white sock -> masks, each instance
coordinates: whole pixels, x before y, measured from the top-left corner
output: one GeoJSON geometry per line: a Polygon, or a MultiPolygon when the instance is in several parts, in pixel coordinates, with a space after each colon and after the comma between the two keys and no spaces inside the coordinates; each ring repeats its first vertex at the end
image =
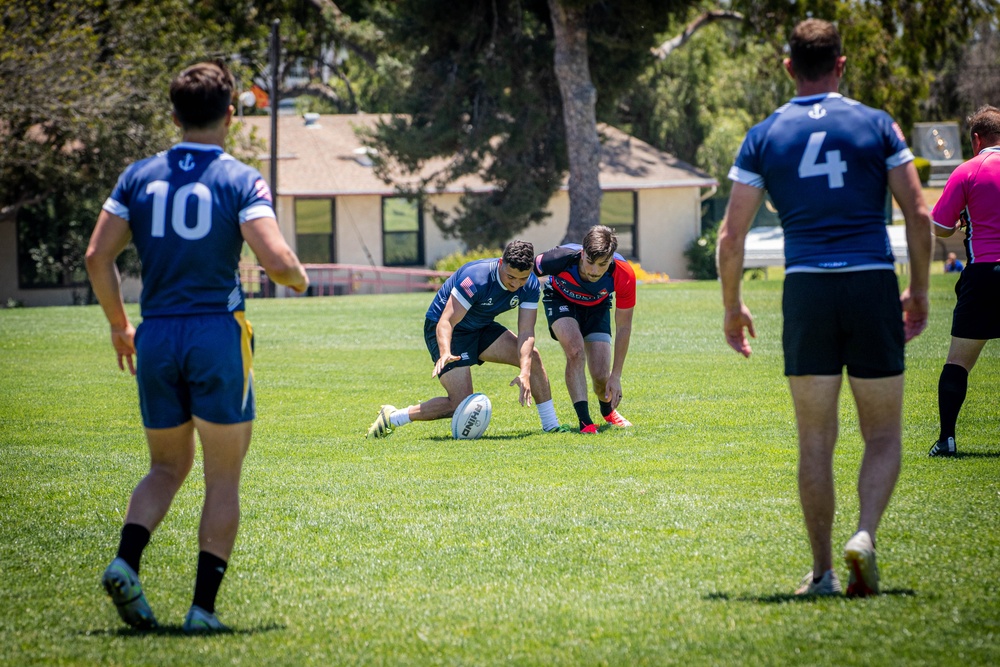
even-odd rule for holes
{"type": "Polygon", "coordinates": [[[410,408],[397,409],[390,416],[390,422],[393,427],[398,427],[407,424],[411,422],[408,412],[410,408]]]}
{"type": "Polygon", "coordinates": [[[551,429],[559,427],[560,424],[555,412],[553,399],[542,403],[535,404],[537,408],[541,421],[543,430],[547,431],[551,429]]]}

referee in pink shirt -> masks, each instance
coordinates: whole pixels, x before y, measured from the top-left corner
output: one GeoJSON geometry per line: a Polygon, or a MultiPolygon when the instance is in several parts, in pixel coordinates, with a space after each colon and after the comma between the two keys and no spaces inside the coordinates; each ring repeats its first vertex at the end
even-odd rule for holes
{"type": "Polygon", "coordinates": [[[934,235],[947,238],[964,226],[966,233],[965,245],[968,257],[967,265],[956,285],[957,302],[953,315],[950,349],[939,380],[938,397],[940,420],[940,435],[929,451],[929,456],[953,456],[957,455],[956,436],[956,421],[967,393],[968,377],[987,341],[1000,337],[1000,309],[996,306],[1000,291],[1000,153],[1000,109],[992,106],[983,106],[968,119],[974,157],[960,166],[952,173],[932,213],[934,235]]]}

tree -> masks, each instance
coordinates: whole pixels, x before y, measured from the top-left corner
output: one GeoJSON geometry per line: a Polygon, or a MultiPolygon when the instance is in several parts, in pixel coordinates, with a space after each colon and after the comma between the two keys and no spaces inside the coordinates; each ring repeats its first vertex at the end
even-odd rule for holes
{"type": "Polygon", "coordinates": [[[555,42],[554,67],[561,95],[563,120],[567,139],[569,168],[569,196],[570,200],[569,223],[563,242],[579,242],[590,228],[599,223],[601,194],[599,179],[601,148],[596,125],[596,110],[597,92],[591,78],[587,44],[588,31],[585,7],[564,4],[559,0],[548,0],[555,42]]]}
{"type": "Polygon", "coordinates": [[[164,148],[175,134],[167,110],[167,87],[172,74],[195,59],[220,55],[217,28],[203,25],[185,0],[165,0],[159,3],[41,0],[0,0],[0,87],[0,128],[6,144],[0,155],[0,224],[19,222],[19,246],[22,278],[30,284],[71,284],[81,281],[82,254],[101,203],[114,186],[116,177],[128,163],[164,148]],[[190,30],[191,25],[203,26],[203,31],[190,30]]]}
{"type": "Polygon", "coordinates": [[[837,21],[848,60],[841,92],[866,104],[887,110],[907,133],[922,114],[921,104],[927,99],[936,72],[943,70],[953,54],[961,51],[978,23],[985,19],[995,20],[1000,4],[995,0],[925,0],[919,3],[906,0],[881,0],[840,2],[836,0],[803,0],[790,4],[783,0],[734,0],[733,6],[746,16],[746,37],[768,40],[775,44],[784,44],[793,24],[810,16],[837,21]]]}
{"type": "Polygon", "coordinates": [[[401,97],[402,110],[409,115],[381,125],[370,141],[378,153],[377,168],[386,177],[391,166],[415,173],[431,158],[448,156],[450,162],[410,192],[415,196],[475,172],[497,188],[487,194],[465,193],[455,217],[449,220],[439,210],[434,217],[444,230],[474,245],[487,239],[499,243],[544,217],[548,201],[570,171],[571,216],[566,238],[578,240],[599,215],[600,192],[598,174],[600,148],[595,122],[649,62],[657,31],[669,21],[667,10],[689,3],[649,0],[618,4],[598,1],[479,0],[457,3],[440,0],[404,0],[391,4],[391,11],[373,18],[394,48],[413,55],[412,76],[401,97]]]}

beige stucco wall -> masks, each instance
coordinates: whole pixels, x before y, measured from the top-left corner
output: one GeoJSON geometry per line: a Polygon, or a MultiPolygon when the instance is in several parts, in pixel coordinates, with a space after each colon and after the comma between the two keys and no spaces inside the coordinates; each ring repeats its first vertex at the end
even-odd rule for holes
{"type": "MultiPolygon", "coordinates": [[[[463,251],[465,247],[461,241],[453,238],[445,239],[444,234],[435,223],[429,209],[424,211],[424,227],[425,259],[428,267],[433,267],[435,263],[444,257],[455,252],[463,251]]],[[[460,194],[446,194],[433,197],[433,205],[437,208],[447,212],[451,216],[457,207],[461,198],[460,194]]]]}
{"type": "MultiPolygon", "coordinates": [[[[686,188],[639,190],[638,210],[639,261],[645,270],[681,278],[689,277],[683,251],[700,233],[700,188],[686,188]]],[[[367,265],[369,261],[364,245],[377,265],[382,265],[381,197],[377,195],[337,196],[336,251],[337,263],[367,265]]],[[[569,197],[567,191],[557,191],[547,209],[550,215],[544,223],[527,228],[517,236],[533,243],[537,253],[552,248],[562,241],[569,220],[569,197]]],[[[429,215],[425,213],[424,230],[425,258],[428,268],[445,255],[464,249],[464,245],[456,239],[446,239],[429,215]]],[[[457,194],[437,195],[434,200],[436,207],[453,212],[461,197],[457,194]]],[[[294,231],[286,228],[291,217],[287,215],[282,223],[283,233],[294,245],[294,231]]],[[[279,202],[279,211],[293,210],[290,197],[288,203],[279,202]]]]}
{"type": "Polygon", "coordinates": [[[543,252],[560,244],[567,229],[569,218],[569,199],[568,192],[559,189],[552,198],[546,210],[550,215],[542,223],[530,226],[517,236],[533,244],[536,254],[543,252]]]}
{"type": "Polygon", "coordinates": [[[688,245],[700,235],[701,217],[700,189],[696,188],[673,188],[640,190],[638,200],[638,246],[639,262],[645,271],[657,273],[665,273],[675,279],[690,278],[686,259],[683,254],[688,245]]]}
{"type": "Polygon", "coordinates": [[[371,253],[372,260],[378,265],[382,265],[383,255],[381,236],[381,197],[376,195],[363,195],[359,196],[341,196],[336,198],[336,220],[335,243],[336,261],[341,264],[370,265],[365,248],[371,253]]]}

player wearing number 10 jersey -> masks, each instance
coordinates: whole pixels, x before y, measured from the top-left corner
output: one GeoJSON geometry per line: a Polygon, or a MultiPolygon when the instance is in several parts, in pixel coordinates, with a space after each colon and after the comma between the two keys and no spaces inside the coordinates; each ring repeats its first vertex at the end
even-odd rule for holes
{"type": "Polygon", "coordinates": [[[141,261],[143,285],[141,304],[143,317],[235,312],[244,310],[244,299],[237,270],[243,239],[240,228],[241,223],[260,218],[274,218],[271,194],[267,185],[257,170],[240,162],[215,145],[182,142],[165,151],[129,166],[122,174],[104,209],[130,222],[132,237],[141,261]]]}
{"type": "Polygon", "coordinates": [[[725,219],[718,236],[718,259],[724,305],[724,331],[728,344],[746,357],[752,352],[743,329],[755,336],[752,316],[741,297],[745,237],[767,190],[771,195],[785,231],[786,275],[782,302],[784,359],[799,431],[799,492],[814,564],[797,593],[809,595],[839,595],[841,585],[832,568],[831,536],[835,505],[832,464],[838,429],[838,400],[845,366],[856,405],[865,448],[858,483],[860,514],[855,535],[845,544],[844,557],[850,572],[847,595],[874,595],[880,588],[875,556],[875,533],[898,478],[901,458],[901,420],[905,341],[921,333],[927,322],[931,223],[911,154],[898,127],[888,115],[837,94],[846,61],[836,27],[826,21],[810,19],[796,25],[789,40],[790,58],[783,63],[795,82],[797,96],[748,133],[729,174],[734,183],[725,219]],[[905,218],[910,267],[909,285],[901,297],[884,218],[887,185],[898,202],[905,218]]]}
{"type": "Polygon", "coordinates": [[[226,629],[215,615],[215,600],[234,544],[239,520],[239,480],[255,417],[252,377],[253,333],[243,314],[244,300],[237,269],[244,239],[272,279],[301,293],[309,284],[304,269],[283,238],[276,223],[269,190],[258,172],[222,152],[232,117],[233,77],[223,63],[201,63],[183,70],[169,87],[175,123],[183,130],[182,143],[126,169],[99,216],[87,250],[87,269],[96,295],[111,326],[111,339],[123,371],[125,362],[137,378],[140,408],[150,453],[150,471],[135,488],[129,502],[116,559],[105,570],[102,582],[123,621],[138,629],[151,629],[157,623],[139,582],[140,558],[153,532],[166,515],[174,497],[193,466],[196,430],[201,439],[206,496],[199,529],[199,551],[194,596],[182,629],[191,633],[226,629]],[[133,240],[142,264],[141,325],[135,330],[125,312],[115,258],[133,240]]]}

